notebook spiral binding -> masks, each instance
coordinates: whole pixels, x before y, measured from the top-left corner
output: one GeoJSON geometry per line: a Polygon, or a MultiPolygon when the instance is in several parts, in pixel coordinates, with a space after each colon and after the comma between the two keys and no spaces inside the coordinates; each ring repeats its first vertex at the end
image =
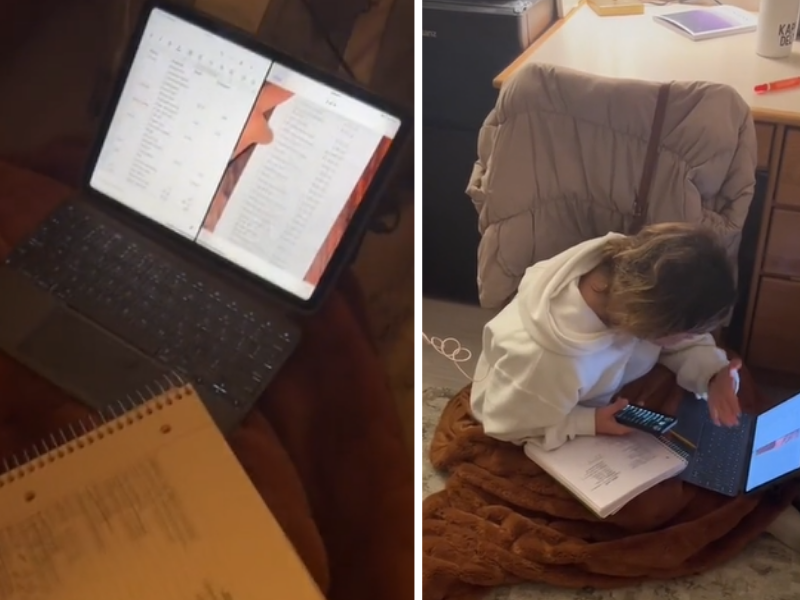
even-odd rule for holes
{"type": "Polygon", "coordinates": [[[674,453],[680,457],[684,460],[688,462],[691,458],[692,454],[675,441],[665,436],[659,437],[659,441],[674,453]]]}
{"type": "Polygon", "coordinates": [[[171,375],[164,375],[167,385],[166,387],[158,380],[153,383],[157,391],[148,386],[143,389],[137,390],[107,407],[50,434],[49,439],[43,439],[28,449],[1,460],[2,468],[0,472],[0,488],[24,477],[28,474],[43,468],[47,465],[76,452],[159,411],[181,399],[186,390],[187,382],[174,370],[171,375]]]}

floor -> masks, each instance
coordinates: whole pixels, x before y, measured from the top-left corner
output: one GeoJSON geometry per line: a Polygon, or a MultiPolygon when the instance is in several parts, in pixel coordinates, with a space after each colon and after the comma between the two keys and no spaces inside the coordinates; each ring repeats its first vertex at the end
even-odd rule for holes
{"type": "MultiPolygon", "coordinates": [[[[97,32],[102,23],[93,2],[71,2],[57,5],[26,44],[10,57],[0,57],[0,109],[0,155],[23,153],[40,148],[54,139],[68,135],[92,135],[95,127],[91,101],[97,78],[110,59],[97,32]]],[[[413,196],[405,202],[398,228],[389,235],[367,235],[354,268],[367,298],[369,317],[402,423],[409,452],[409,460],[413,460],[414,414],[414,298],[413,259],[414,255],[413,196]]]]}
{"type": "MultiPolygon", "coordinates": [[[[610,591],[557,589],[538,585],[526,585],[495,589],[486,596],[486,600],[715,600],[721,598],[776,600],[795,600],[800,598],[800,556],[769,535],[765,535],[728,565],[700,576],[676,581],[649,584],[633,589],[610,591]]],[[[423,343],[422,367],[423,395],[422,402],[423,450],[422,483],[424,496],[442,490],[445,479],[432,468],[426,457],[440,414],[450,397],[469,382],[468,378],[450,361],[429,344],[423,343]]],[[[472,353],[472,358],[458,364],[468,375],[472,373],[477,355],[480,351],[482,326],[495,312],[476,307],[431,299],[423,299],[423,331],[429,338],[451,339],[442,350],[452,355],[458,344],[472,353]]],[[[783,527],[799,537],[797,519],[793,519],[783,527]]],[[[788,390],[770,389],[764,391],[785,398],[788,390]]],[[[462,351],[458,358],[467,357],[462,351]]]]}
{"type": "Polygon", "coordinates": [[[474,306],[427,298],[423,298],[423,311],[422,315],[423,331],[435,344],[423,343],[423,353],[422,358],[423,370],[422,377],[423,389],[434,388],[460,389],[470,382],[467,376],[459,371],[459,367],[467,374],[472,375],[481,346],[482,327],[497,312],[474,306]],[[467,359],[457,365],[437,351],[437,347],[451,356],[460,348],[455,357],[459,359],[467,359]],[[444,347],[439,343],[445,341],[444,347]]]}

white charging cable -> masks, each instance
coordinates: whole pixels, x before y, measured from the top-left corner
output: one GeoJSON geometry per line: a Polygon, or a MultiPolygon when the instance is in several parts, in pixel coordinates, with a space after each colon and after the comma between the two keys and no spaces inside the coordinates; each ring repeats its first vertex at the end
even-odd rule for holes
{"type": "Polygon", "coordinates": [[[422,332],[423,341],[432,347],[438,353],[453,363],[454,365],[463,376],[473,383],[477,381],[464,370],[461,365],[471,360],[473,355],[471,351],[460,343],[460,341],[453,337],[441,338],[433,336],[429,336],[424,332],[422,332]]]}

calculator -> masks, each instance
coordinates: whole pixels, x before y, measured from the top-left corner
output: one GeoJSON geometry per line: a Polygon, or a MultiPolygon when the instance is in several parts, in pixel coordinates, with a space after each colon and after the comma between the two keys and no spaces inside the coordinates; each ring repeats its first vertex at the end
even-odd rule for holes
{"type": "Polygon", "coordinates": [[[662,435],[670,431],[678,422],[676,418],[671,416],[638,406],[630,405],[615,415],[615,420],[622,425],[643,431],[655,435],[662,435]]]}

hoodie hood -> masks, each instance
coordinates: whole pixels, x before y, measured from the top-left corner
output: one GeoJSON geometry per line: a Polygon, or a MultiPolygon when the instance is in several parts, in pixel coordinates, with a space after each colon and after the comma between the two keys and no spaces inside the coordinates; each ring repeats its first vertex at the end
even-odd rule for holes
{"type": "Polygon", "coordinates": [[[568,294],[581,294],[577,287],[578,278],[598,265],[602,256],[601,249],[608,240],[624,236],[617,233],[610,233],[600,238],[592,239],[572,247],[550,259],[539,262],[527,269],[520,284],[516,299],[521,320],[526,330],[534,341],[551,352],[567,356],[579,356],[600,351],[614,343],[615,333],[606,327],[581,297],[577,302],[558,302],[558,310],[552,310],[553,300],[568,294]]]}

